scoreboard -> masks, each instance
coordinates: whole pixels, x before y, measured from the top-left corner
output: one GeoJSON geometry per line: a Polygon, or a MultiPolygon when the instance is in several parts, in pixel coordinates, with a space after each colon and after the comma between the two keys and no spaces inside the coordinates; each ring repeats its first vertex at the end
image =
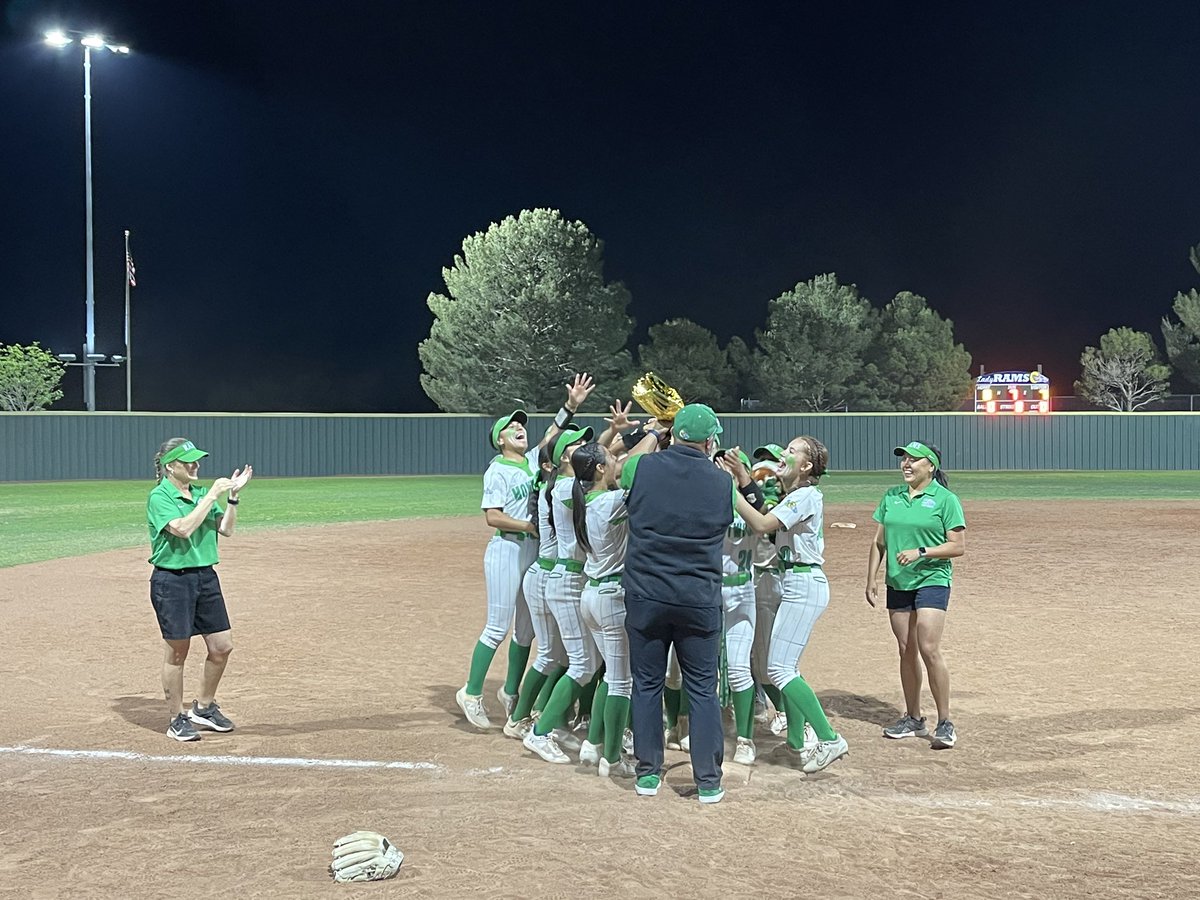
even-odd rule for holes
{"type": "Polygon", "coordinates": [[[998,371],[979,375],[975,380],[975,411],[988,414],[1022,415],[1029,414],[1044,414],[1050,412],[1050,381],[1041,371],[998,371]]]}

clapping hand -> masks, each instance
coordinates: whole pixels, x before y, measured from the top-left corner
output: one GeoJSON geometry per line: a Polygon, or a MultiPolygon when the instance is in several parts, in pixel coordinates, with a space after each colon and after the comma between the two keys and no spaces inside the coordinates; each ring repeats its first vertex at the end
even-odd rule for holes
{"type": "Polygon", "coordinates": [[[241,469],[235,469],[229,481],[231,482],[230,490],[234,493],[238,492],[251,480],[253,473],[252,466],[248,465],[241,469]]]}

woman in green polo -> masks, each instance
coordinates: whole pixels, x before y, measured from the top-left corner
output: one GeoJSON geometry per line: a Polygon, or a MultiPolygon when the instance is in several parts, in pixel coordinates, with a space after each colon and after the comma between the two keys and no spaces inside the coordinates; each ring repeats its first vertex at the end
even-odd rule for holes
{"type": "Polygon", "coordinates": [[[227,733],[234,724],[221,712],[214,697],[232,648],[230,624],[215,567],[218,561],[217,535],[231,536],[237,521],[238,493],[252,477],[252,467],[247,465],[228,478],[216,478],[209,489],[198,485],[199,460],[208,455],[185,438],[172,438],[162,445],[155,457],[156,483],[147,500],[147,519],[152,552],[151,601],[157,616],[165,646],[162,680],[170,721],[166,734],[177,741],[198,741],[197,727],[227,733]],[[185,713],[183,703],[183,671],[193,635],[202,635],[208,650],[199,697],[185,713]],[[227,494],[224,511],[217,501],[227,494]]]}
{"type": "Polygon", "coordinates": [[[953,748],[957,738],[950,716],[950,676],[940,646],[949,600],[953,559],[965,553],[965,519],[959,498],[948,489],[948,481],[942,470],[942,455],[936,447],[917,441],[893,449],[899,459],[903,484],[887,490],[873,516],[878,525],[869,556],[865,598],[873,608],[878,600],[877,579],[881,562],[886,559],[886,605],[900,656],[900,673],[906,708],[905,715],[883,732],[887,738],[925,737],[929,732],[920,711],[923,662],[937,710],[937,723],[931,745],[937,749],[953,748]]]}

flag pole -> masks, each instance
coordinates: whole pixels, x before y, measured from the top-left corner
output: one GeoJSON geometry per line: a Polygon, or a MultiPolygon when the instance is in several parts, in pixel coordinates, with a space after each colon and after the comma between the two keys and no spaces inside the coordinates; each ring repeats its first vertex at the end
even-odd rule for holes
{"type": "Polygon", "coordinates": [[[130,292],[132,277],[132,260],[129,247],[130,230],[124,230],[125,240],[126,272],[125,285],[125,341],[126,395],[126,412],[132,411],[131,399],[131,338],[130,315],[130,292]]]}

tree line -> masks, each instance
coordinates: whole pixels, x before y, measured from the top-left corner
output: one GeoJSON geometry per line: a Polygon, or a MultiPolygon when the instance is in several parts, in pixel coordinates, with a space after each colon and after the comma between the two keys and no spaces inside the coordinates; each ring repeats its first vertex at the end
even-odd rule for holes
{"type": "MultiPolygon", "coordinates": [[[[534,412],[557,409],[562,385],[574,372],[589,371],[599,384],[592,403],[594,412],[616,397],[629,397],[633,381],[644,371],[654,370],[686,398],[726,411],[739,409],[746,398],[760,411],[933,411],[959,409],[972,393],[971,356],[954,337],[952,321],[939,315],[923,296],[903,290],[880,307],[833,273],[818,275],[767,301],[765,323],[747,339],[734,335],[723,347],[714,332],[687,318],[677,317],[649,326],[646,343],[630,348],[634,322],[627,312],[631,296],[623,283],[604,279],[603,243],[582,222],[566,220],[557,210],[532,208],[466,238],[452,265],[442,270],[446,293],[431,293],[426,301],[435,318],[428,338],[419,344],[422,389],[443,412],[500,413],[517,405],[534,412]]],[[[1082,352],[1076,394],[1101,408],[1131,411],[1146,408],[1168,394],[1173,370],[1181,385],[1200,391],[1200,292],[1177,293],[1171,312],[1161,322],[1165,361],[1152,335],[1126,327],[1113,328],[1082,352]]],[[[0,410],[43,410],[62,397],[63,363],[37,344],[0,344],[0,410]]],[[[1200,245],[1189,250],[1192,264],[1200,274],[1200,245]]]]}
{"type": "MultiPolygon", "coordinates": [[[[880,307],[832,273],[818,275],[766,302],[766,323],[747,340],[735,335],[723,347],[714,333],[688,318],[672,318],[648,327],[648,341],[630,349],[634,323],[627,312],[630,294],[623,284],[604,279],[603,244],[582,222],[565,220],[556,209],[526,210],[469,237],[444,273],[445,293],[431,293],[426,301],[435,317],[429,337],[419,345],[424,392],[445,412],[498,412],[520,405],[533,412],[556,409],[562,384],[574,371],[592,371],[599,385],[593,404],[629,395],[631,384],[643,371],[654,370],[690,401],[705,402],[720,410],[737,410],[748,397],[760,411],[932,411],[960,409],[972,392],[971,356],[954,337],[952,321],[939,315],[921,295],[904,291],[880,307]]],[[[1171,372],[1148,333],[1115,327],[1082,353],[1077,393],[1103,409],[1138,410],[1166,395],[1171,372]]],[[[1162,326],[1167,354],[1183,379],[1200,388],[1200,294],[1178,294],[1173,309],[1178,321],[1165,317],[1162,326]]],[[[1200,272],[1199,248],[1192,248],[1192,261],[1200,272]]]]}

